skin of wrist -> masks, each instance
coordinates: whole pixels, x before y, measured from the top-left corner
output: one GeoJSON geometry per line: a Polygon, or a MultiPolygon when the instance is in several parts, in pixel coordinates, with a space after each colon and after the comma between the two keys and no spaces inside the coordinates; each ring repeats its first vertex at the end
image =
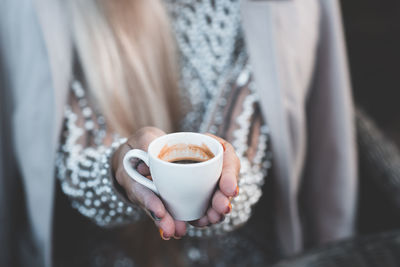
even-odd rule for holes
{"type": "Polygon", "coordinates": [[[116,170],[118,169],[118,164],[120,156],[120,152],[122,148],[125,144],[121,145],[113,154],[111,160],[112,170],[111,170],[114,177],[115,177],[116,170]]]}

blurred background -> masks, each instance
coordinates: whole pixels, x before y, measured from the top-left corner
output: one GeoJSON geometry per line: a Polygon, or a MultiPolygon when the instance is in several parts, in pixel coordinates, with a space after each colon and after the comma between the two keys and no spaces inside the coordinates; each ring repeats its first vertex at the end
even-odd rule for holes
{"type": "MultiPolygon", "coordinates": [[[[354,97],[358,108],[362,109],[374,122],[383,134],[387,141],[395,143],[396,147],[391,148],[396,155],[400,140],[400,74],[399,70],[400,60],[400,0],[383,0],[379,1],[369,0],[341,0],[342,9],[353,88],[354,97]]],[[[361,205],[359,222],[369,222],[360,224],[360,230],[365,233],[391,229],[399,226],[398,208],[384,192],[378,190],[375,181],[368,180],[369,171],[363,155],[360,155],[361,205]]],[[[391,156],[396,159],[395,154],[391,156]]],[[[391,165],[396,164],[390,161],[391,165]]]]}
{"type": "Polygon", "coordinates": [[[396,0],[382,0],[378,1],[370,0],[341,0],[347,42],[348,52],[355,98],[358,104],[362,106],[368,113],[389,136],[393,137],[397,144],[400,144],[400,107],[399,103],[400,91],[400,75],[399,71],[400,59],[400,1],[396,0]]]}
{"type": "Polygon", "coordinates": [[[300,256],[279,263],[273,267],[335,266],[392,267],[400,266],[400,170],[400,71],[400,0],[340,0],[341,4],[349,62],[353,88],[353,92],[357,113],[357,136],[359,159],[359,209],[357,229],[360,235],[356,239],[345,241],[311,250],[300,256]]]}

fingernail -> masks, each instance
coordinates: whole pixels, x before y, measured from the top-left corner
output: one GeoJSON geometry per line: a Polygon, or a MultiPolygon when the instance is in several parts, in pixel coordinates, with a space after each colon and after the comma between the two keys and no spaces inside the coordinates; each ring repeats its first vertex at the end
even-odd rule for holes
{"type": "Polygon", "coordinates": [[[239,192],[239,188],[237,185],[234,197],[238,196],[239,192]]]}
{"type": "Polygon", "coordinates": [[[182,237],[174,235],[174,237],[173,235],[174,239],[180,240],[182,237]]]}
{"type": "Polygon", "coordinates": [[[232,209],[232,206],[230,202],[229,203],[225,213],[226,214],[230,213],[232,209]]]}
{"type": "Polygon", "coordinates": [[[225,144],[222,142],[220,142],[223,148],[224,153],[226,150],[225,144]]]}
{"type": "Polygon", "coordinates": [[[160,235],[163,240],[170,240],[170,237],[165,236],[163,231],[160,227],[159,229],[160,235]]]}
{"type": "Polygon", "coordinates": [[[149,211],[150,214],[152,218],[156,221],[160,221],[162,219],[158,217],[157,217],[153,211],[149,211]]]}

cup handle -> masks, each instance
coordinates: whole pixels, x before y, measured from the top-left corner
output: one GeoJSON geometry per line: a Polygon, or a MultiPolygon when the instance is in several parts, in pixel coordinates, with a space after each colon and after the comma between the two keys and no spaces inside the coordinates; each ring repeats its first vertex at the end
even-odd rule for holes
{"type": "Polygon", "coordinates": [[[138,149],[134,149],[129,151],[125,154],[123,161],[123,165],[125,170],[132,179],[153,191],[155,193],[159,195],[159,193],[155,186],[155,184],[150,180],[139,173],[136,169],[132,167],[132,165],[130,161],[134,158],[138,158],[144,161],[147,166],[149,166],[149,157],[147,152],[138,149]]]}

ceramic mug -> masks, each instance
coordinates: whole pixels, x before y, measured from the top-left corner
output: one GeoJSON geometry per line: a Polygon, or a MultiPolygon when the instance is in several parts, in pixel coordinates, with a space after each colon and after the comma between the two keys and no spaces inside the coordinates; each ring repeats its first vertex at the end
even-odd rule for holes
{"type": "Polygon", "coordinates": [[[148,188],[160,196],[173,218],[177,220],[186,221],[191,221],[201,218],[205,213],[210,203],[210,199],[214,192],[222,171],[223,159],[223,147],[217,140],[207,135],[197,133],[185,132],[181,132],[164,135],[157,138],[150,143],[147,152],[137,149],[129,150],[124,157],[123,164],[126,171],[132,179],[148,188]],[[141,175],[132,165],[131,160],[135,158],[143,160],[149,167],[152,179],[151,180],[141,175]],[[172,163],[175,160],[184,159],[189,158],[200,162],[185,164],[172,163]],[[206,154],[199,150],[193,148],[200,147],[205,148],[212,153],[213,157],[207,158],[206,154]],[[166,156],[166,148],[169,150],[166,156]]]}

